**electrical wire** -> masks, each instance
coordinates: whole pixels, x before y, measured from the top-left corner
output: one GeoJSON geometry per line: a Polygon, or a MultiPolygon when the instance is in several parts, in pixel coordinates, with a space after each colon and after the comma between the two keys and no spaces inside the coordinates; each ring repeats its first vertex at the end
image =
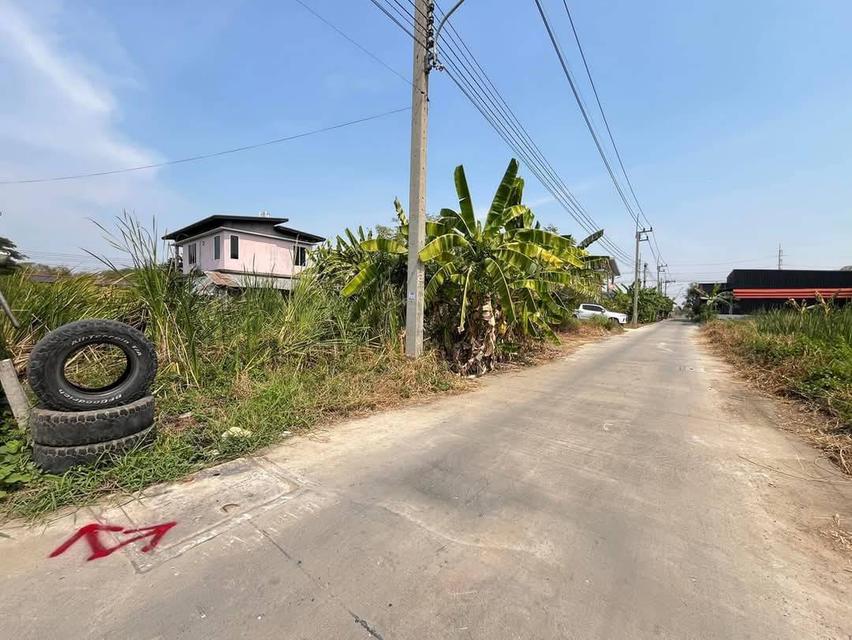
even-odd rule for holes
{"type": "Polygon", "coordinates": [[[407,84],[413,86],[411,80],[395,69],[390,65],[348,35],[333,23],[320,14],[302,0],[293,0],[316,18],[333,30],[342,37],[403,81],[407,84]]]}
{"type": "MultiPolygon", "coordinates": [[[[496,99],[498,109],[517,127],[516,132],[523,145],[532,155],[548,176],[551,182],[555,183],[555,188],[562,192],[563,198],[559,199],[561,204],[567,208],[572,209],[586,221],[586,227],[580,219],[576,221],[587,230],[595,230],[599,227],[590,217],[559,176],[533,140],[530,135],[477,60],[453,26],[449,24],[449,36],[453,43],[460,45],[463,51],[459,51],[449,44],[450,53],[460,54],[464,61],[459,61],[462,68],[467,70],[468,74],[472,76],[478,86],[482,89],[482,85],[476,77],[476,70],[472,70],[468,63],[472,62],[476,66],[478,73],[485,81],[485,92],[496,99]],[[566,198],[569,204],[563,203],[566,198]]],[[[621,251],[613,244],[613,252],[621,251]]],[[[606,246],[606,242],[601,243],[606,246]]]]}
{"type": "MultiPolygon", "coordinates": [[[[447,23],[451,35],[444,43],[451,59],[442,60],[449,77],[504,141],[533,172],[542,183],[587,233],[592,233],[600,227],[591,219],[555,172],[502,96],[451,23],[447,23]]],[[[616,256],[629,263],[632,259],[623,250],[606,238],[606,242],[601,243],[616,256]]],[[[406,22],[414,20],[415,13],[406,10],[406,22]]],[[[412,8],[424,17],[417,7],[409,1],[412,8]]]]}
{"type": "Polygon", "coordinates": [[[260,148],[314,135],[377,119],[410,110],[410,107],[404,107],[358,119],[263,142],[184,158],[125,168],[72,175],[43,178],[12,180],[0,180],[0,185],[27,184],[63,181],[124,173],[156,168],[197,161],[260,148]]]}
{"type": "MultiPolygon", "coordinates": [[[[604,110],[592,75],[574,22],[566,0],[562,0],[585,70],[609,138],[630,192],[641,215],[653,230],[653,225],[644,211],[627,172],[604,110]]],[[[664,262],[655,233],[652,232],[652,240],[656,251],[655,258],[658,265],[664,262]]]]}
{"type": "MultiPolygon", "coordinates": [[[[549,190],[565,208],[578,214],[572,216],[587,232],[592,233],[600,227],[587,213],[556,172],[506,101],[465,43],[452,24],[448,22],[449,30],[443,33],[448,34],[451,43],[447,43],[458,64],[492,99],[487,101],[492,107],[496,106],[505,118],[504,122],[522,145],[529,153],[532,158],[525,161],[532,169],[538,168],[537,178],[546,186],[550,183],[549,190]],[[484,80],[484,88],[477,76],[484,80]],[[454,48],[452,43],[456,44],[460,48],[454,48]],[[474,64],[476,69],[471,68],[470,63],[474,64]]],[[[629,262],[631,258],[605,236],[606,240],[601,243],[615,254],[629,262]]]]}
{"type": "Polygon", "coordinates": [[[640,225],[639,216],[634,212],[619,183],[604,151],[599,138],[595,130],[566,62],[561,48],[557,40],[540,0],[534,0],[538,9],[548,35],[576,101],[579,107],[587,128],[592,136],[594,143],[616,189],[629,214],[636,224],[637,229],[640,225]]]}
{"type": "MultiPolygon", "coordinates": [[[[414,33],[408,28],[396,17],[378,0],[371,0],[372,3],[400,28],[419,44],[424,47],[426,46],[423,41],[414,36],[414,33]]],[[[399,13],[398,9],[396,13],[399,13]]]]}

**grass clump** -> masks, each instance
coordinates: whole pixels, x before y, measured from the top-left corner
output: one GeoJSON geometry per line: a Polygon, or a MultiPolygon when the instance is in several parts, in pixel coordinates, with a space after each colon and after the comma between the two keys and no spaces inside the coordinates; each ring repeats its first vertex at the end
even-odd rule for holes
{"type": "Polygon", "coordinates": [[[616,320],[600,315],[596,315],[579,322],[611,332],[621,332],[624,330],[621,324],[616,320]]]}
{"type": "Polygon", "coordinates": [[[774,391],[795,396],[817,407],[833,418],[833,427],[820,433],[814,439],[845,472],[852,473],[852,306],[834,308],[828,305],[820,305],[811,309],[769,311],[741,321],[714,321],[705,325],[704,331],[728,358],[746,366],[745,370],[774,391]]]}

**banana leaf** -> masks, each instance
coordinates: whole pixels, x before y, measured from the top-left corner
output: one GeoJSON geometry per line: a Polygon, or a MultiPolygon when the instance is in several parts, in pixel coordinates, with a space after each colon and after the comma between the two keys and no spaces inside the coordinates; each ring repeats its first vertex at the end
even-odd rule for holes
{"type": "Polygon", "coordinates": [[[419,253],[419,257],[424,263],[434,259],[438,256],[445,253],[451,253],[453,249],[470,247],[470,243],[461,235],[457,233],[448,233],[437,237],[428,243],[419,253]]]}
{"type": "Polygon", "coordinates": [[[371,263],[360,270],[341,291],[341,296],[348,297],[363,291],[368,285],[374,281],[379,274],[379,265],[376,263],[371,263]]]}
{"type": "Polygon", "coordinates": [[[473,268],[471,265],[468,269],[464,279],[464,284],[461,301],[461,306],[459,319],[459,323],[457,327],[458,332],[460,333],[464,331],[466,316],[466,312],[468,304],[468,294],[473,268]]]}
{"type": "Polygon", "coordinates": [[[582,249],[585,249],[593,243],[599,240],[604,234],[604,229],[599,229],[601,230],[596,231],[581,241],[577,246],[582,249]]]}
{"type": "Polygon", "coordinates": [[[361,243],[360,246],[364,251],[371,252],[378,252],[378,251],[395,254],[403,254],[407,253],[407,246],[399,241],[389,238],[372,238],[361,243]]]}
{"type": "Polygon", "coordinates": [[[485,259],[485,271],[490,277],[492,282],[496,289],[506,320],[510,324],[515,321],[515,310],[510,289],[500,265],[490,257],[485,259]]]}
{"type": "Polygon", "coordinates": [[[518,162],[513,158],[510,162],[499,185],[486,218],[485,228],[486,232],[497,232],[502,225],[502,217],[512,196],[512,192],[515,187],[515,181],[518,169],[518,162]]]}
{"type": "Polygon", "coordinates": [[[455,182],[460,208],[460,212],[459,216],[466,228],[468,237],[473,237],[476,231],[476,220],[468,185],[463,166],[459,165],[455,170],[455,182]]]}

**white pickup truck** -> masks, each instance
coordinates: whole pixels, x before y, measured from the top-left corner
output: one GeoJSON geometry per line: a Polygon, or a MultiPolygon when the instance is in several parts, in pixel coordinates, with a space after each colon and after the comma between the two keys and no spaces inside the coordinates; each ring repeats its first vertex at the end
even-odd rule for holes
{"type": "Polygon", "coordinates": [[[600,305],[589,303],[583,303],[573,313],[574,317],[582,320],[591,318],[597,316],[603,316],[622,325],[626,324],[628,318],[626,314],[610,311],[600,305]]]}

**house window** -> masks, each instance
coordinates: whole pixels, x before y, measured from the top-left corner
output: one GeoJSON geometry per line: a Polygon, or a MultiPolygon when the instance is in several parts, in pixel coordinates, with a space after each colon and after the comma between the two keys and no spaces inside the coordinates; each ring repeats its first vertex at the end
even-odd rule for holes
{"type": "Polygon", "coordinates": [[[221,236],[216,235],[218,236],[214,236],[213,242],[213,246],[214,260],[219,260],[221,257],[221,236]]]}
{"type": "Polygon", "coordinates": [[[230,235],[230,259],[239,259],[239,237],[236,235],[230,235]]]}
{"type": "Polygon", "coordinates": [[[187,261],[189,265],[195,265],[197,260],[197,243],[190,243],[187,248],[187,261]]]}
{"type": "Polygon", "coordinates": [[[306,266],[307,262],[307,248],[302,246],[296,246],[294,249],[294,266],[298,266],[302,267],[306,266]]]}

